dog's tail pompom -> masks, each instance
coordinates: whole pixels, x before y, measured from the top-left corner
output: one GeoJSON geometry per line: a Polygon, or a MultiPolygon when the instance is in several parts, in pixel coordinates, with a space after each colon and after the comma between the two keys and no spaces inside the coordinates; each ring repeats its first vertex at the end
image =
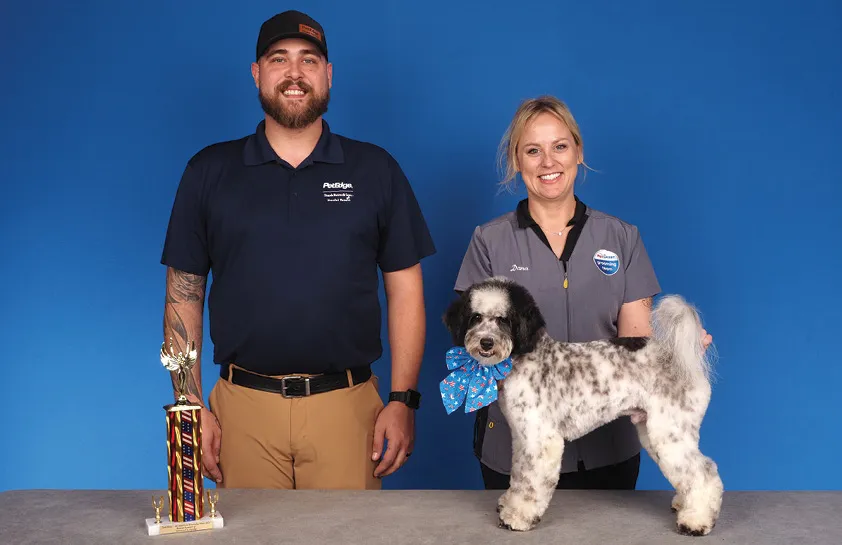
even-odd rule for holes
{"type": "Polygon", "coordinates": [[[711,378],[711,363],[708,357],[708,353],[702,343],[702,328],[701,319],[696,308],[677,295],[669,295],[661,298],[653,308],[651,323],[654,337],[666,357],[678,367],[677,371],[687,379],[700,379],[710,382],[711,378]]]}

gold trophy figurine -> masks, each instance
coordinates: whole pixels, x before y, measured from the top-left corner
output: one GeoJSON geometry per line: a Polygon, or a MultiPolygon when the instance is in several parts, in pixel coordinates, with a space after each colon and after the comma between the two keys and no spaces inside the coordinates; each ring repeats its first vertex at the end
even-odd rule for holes
{"type": "Polygon", "coordinates": [[[155,523],[160,525],[161,519],[161,510],[163,506],[164,499],[162,495],[157,500],[153,495],[152,500],[153,507],[155,508],[155,523]]]}
{"type": "Polygon", "coordinates": [[[186,392],[188,376],[197,360],[197,353],[194,341],[187,340],[187,354],[181,353],[175,354],[171,337],[167,351],[167,343],[162,343],[160,358],[162,363],[166,369],[172,372],[176,372],[177,379],[176,390],[178,395],[176,405],[188,405],[189,403],[185,393],[186,392]]]}
{"type": "Polygon", "coordinates": [[[214,491],[208,490],[207,492],[208,502],[210,506],[210,518],[216,518],[216,504],[218,503],[219,497],[218,491],[214,491]]]}
{"type": "Polygon", "coordinates": [[[205,514],[204,490],[202,468],[201,401],[195,404],[189,401],[186,394],[188,383],[192,376],[191,371],[198,359],[195,343],[187,339],[185,352],[175,352],[171,338],[169,343],[163,343],[160,352],[160,361],[167,370],[176,374],[175,381],[176,403],[165,406],[167,429],[168,485],[169,508],[167,521],[161,522],[159,503],[152,501],[158,512],[155,519],[147,519],[148,535],[156,535],[222,528],[223,518],[215,509],[218,493],[214,498],[212,509],[213,518],[205,514]]]}

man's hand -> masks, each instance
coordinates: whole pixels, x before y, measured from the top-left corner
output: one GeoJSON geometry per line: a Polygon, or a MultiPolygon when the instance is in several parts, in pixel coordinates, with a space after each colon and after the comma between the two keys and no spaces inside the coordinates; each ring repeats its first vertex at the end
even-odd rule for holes
{"type": "Polygon", "coordinates": [[[201,411],[202,433],[202,448],[203,452],[202,463],[205,475],[218,483],[222,481],[222,474],[218,464],[221,445],[221,428],[217,419],[208,409],[204,408],[201,411]]]}
{"type": "Polygon", "coordinates": [[[392,401],[378,415],[375,425],[372,460],[377,461],[383,453],[381,461],[375,469],[374,476],[380,478],[390,475],[399,469],[406,461],[414,448],[414,411],[403,403],[392,401]],[[384,439],[389,443],[384,455],[383,451],[384,439]]]}

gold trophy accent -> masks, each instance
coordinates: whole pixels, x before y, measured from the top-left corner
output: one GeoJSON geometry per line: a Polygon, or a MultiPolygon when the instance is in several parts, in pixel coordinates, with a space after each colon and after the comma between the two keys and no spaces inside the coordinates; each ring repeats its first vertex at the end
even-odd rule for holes
{"type": "Polygon", "coordinates": [[[178,395],[176,405],[188,405],[189,403],[185,393],[189,374],[197,359],[197,353],[194,341],[187,340],[187,350],[186,354],[182,352],[175,354],[173,344],[171,338],[167,348],[167,343],[162,343],[160,356],[161,362],[168,371],[176,372],[177,379],[176,390],[178,395]]]}
{"type": "Polygon", "coordinates": [[[155,510],[155,523],[160,525],[161,519],[161,510],[163,506],[164,502],[163,496],[160,496],[157,500],[153,495],[152,499],[152,503],[155,510]]]}
{"type": "Polygon", "coordinates": [[[169,371],[175,374],[174,386],[176,397],[175,403],[165,406],[167,428],[168,494],[169,499],[168,518],[162,522],[161,512],[163,497],[157,502],[153,495],[153,505],[156,509],[155,519],[146,518],[148,535],[161,535],[222,528],[224,524],[223,517],[214,509],[218,498],[218,492],[214,493],[212,503],[208,494],[211,511],[210,515],[205,514],[204,491],[202,469],[202,456],[201,415],[203,407],[200,400],[194,403],[187,399],[188,381],[192,379],[191,371],[198,359],[195,343],[187,339],[185,352],[176,352],[171,339],[161,345],[160,356],[161,364],[169,371]]]}
{"type": "Polygon", "coordinates": [[[218,503],[219,497],[218,491],[207,490],[208,502],[210,506],[210,518],[216,518],[216,503],[218,503]]]}

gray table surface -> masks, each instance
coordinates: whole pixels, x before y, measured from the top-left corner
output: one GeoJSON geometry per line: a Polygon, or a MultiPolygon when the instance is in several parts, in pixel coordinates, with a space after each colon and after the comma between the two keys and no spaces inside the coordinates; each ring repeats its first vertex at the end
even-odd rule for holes
{"type": "Polygon", "coordinates": [[[163,491],[112,490],[29,490],[0,492],[0,544],[58,544],[211,543],[276,544],[372,544],[376,545],[443,544],[630,544],[653,545],[673,543],[786,544],[842,544],[842,492],[725,492],[721,519],[709,536],[700,538],[682,536],[674,532],[675,518],[669,507],[672,493],[665,491],[557,491],[541,525],[529,532],[518,533],[496,528],[496,491],[441,491],[437,490],[331,491],[220,490],[219,510],[225,521],[225,528],[186,534],[148,537],[144,519],[155,516],[150,497],[163,491]]]}

